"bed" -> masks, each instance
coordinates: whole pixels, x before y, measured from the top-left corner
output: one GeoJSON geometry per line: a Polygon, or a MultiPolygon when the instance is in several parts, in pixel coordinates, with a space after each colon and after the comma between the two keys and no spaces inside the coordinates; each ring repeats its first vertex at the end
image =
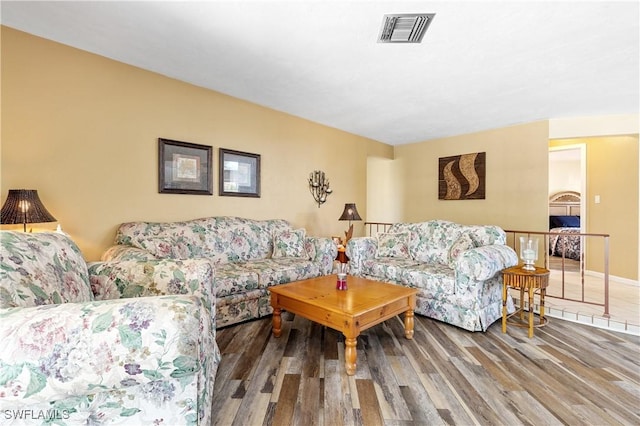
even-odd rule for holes
{"type": "Polygon", "coordinates": [[[581,256],[581,239],[580,235],[572,235],[581,233],[580,210],[580,193],[573,191],[564,191],[552,195],[549,200],[549,231],[551,234],[549,237],[549,255],[576,260],[580,260],[581,256]],[[564,234],[562,235],[552,235],[554,234],[564,234]]]}

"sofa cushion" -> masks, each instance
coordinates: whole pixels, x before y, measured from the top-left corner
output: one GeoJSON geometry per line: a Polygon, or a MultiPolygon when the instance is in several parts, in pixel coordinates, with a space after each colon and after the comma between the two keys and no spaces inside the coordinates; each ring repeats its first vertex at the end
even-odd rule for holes
{"type": "Polygon", "coordinates": [[[88,302],[93,300],[86,263],[77,245],[66,235],[54,232],[28,233],[3,230],[0,234],[2,250],[0,252],[0,308],[23,307],[71,302],[88,302]]]}
{"type": "Polygon", "coordinates": [[[231,295],[258,289],[259,285],[259,278],[256,272],[246,268],[237,263],[225,263],[216,266],[215,273],[215,291],[217,298],[225,297],[231,295]]]}
{"type": "Polygon", "coordinates": [[[400,273],[403,268],[416,265],[418,264],[415,260],[407,258],[377,258],[373,259],[365,260],[362,265],[362,275],[374,277],[382,281],[386,281],[398,283],[400,282],[400,273]]]}
{"type": "Polygon", "coordinates": [[[449,260],[448,264],[450,268],[455,268],[456,261],[461,254],[465,251],[477,247],[470,234],[471,233],[464,232],[466,233],[461,234],[459,238],[452,244],[449,250],[449,260]]]}
{"type": "Polygon", "coordinates": [[[379,258],[410,258],[409,251],[409,242],[410,236],[409,232],[404,232],[400,233],[380,233],[377,238],[378,249],[376,255],[379,258]]]}
{"type": "Polygon", "coordinates": [[[259,288],[266,288],[270,286],[302,280],[314,277],[320,275],[319,265],[307,259],[288,257],[283,257],[279,258],[266,259],[244,263],[243,267],[254,272],[258,275],[258,280],[259,288]]]}
{"type": "Polygon", "coordinates": [[[455,273],[452,269],[445,265],[437,264],[420,264],[400,269],[400,274],[399,281],[403,284],[407,286],[420,289],[430,298],[439,298],[443,295],[451,295],[455,293],[455,273]]]}
{"type": "Polygon", "coordinates": [[[301,229],[276,231],[273,235],[273,258],[310,258],[305,248],[305,241],[306,231],[302,227],[301,229]]]}

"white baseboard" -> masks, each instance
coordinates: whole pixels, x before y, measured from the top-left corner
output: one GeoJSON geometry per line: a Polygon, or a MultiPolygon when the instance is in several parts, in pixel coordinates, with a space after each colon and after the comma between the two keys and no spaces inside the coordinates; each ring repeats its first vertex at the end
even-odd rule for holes
{"type": "MultiPolygon", "coordinates": [[[[550,306],[545,306],[545,317],[550,317],[555,318],[608,330],[615,331],[636,336],[640,336],[640,326],[610,319],[599,315],[591,314],[582,314],[573,310],[561,309],[550,306]]],[[[535,303],[533,305],[535,314],[539,314],[539,304],[535,303]]],[[[516,297],[514,297],[514,302],[519,309],[521,301],[516,297]]],[[[525,311],[529,309],[527,299],[524,302],[525,311]]]]}
{"type": "Polygon", "coordinates": [[[633,335],[640,336],[640,327],[636,325],[614,321],[608,319],[597,315],[587,315],[569,312],[549,307],[545,307],[545,316],[556,318],[576,323],[582,324],[599,328],[633,335]]]}

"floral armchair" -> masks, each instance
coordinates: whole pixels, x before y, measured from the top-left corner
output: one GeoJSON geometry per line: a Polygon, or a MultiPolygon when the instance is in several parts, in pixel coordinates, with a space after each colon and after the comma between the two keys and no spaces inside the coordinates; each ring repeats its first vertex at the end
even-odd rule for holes
{"type": "Polygon", "coordinates": [[[0,231],[0,343],[0,419],[15,424],[164,424],[177,425],[210,423],[213,383],[221,356],[215,341],[215,296],[212,292],[213,266],[205,260],[100,262],[88,266],[74,242],[62,233],[28,233],[0,231]]]}

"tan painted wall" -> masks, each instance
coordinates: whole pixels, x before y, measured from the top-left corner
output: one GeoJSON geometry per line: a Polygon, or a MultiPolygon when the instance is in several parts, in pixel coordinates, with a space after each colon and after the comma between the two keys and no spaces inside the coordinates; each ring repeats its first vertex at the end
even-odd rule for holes
{"type": "Polygon", "coordinates": [[[367,220],[385,223],[390,223],[401,222],[403,219],[403,206],[399,199],[399,190],[404,184],[394,172],[395,164],[395,160],[386,158],[374,157],[369,157],[367,167],[367,220]]]}
{"type": "MultiPolygon", "coordinates": [[[[46,206],[78,244],[88,260],[96,260],[113,241],[116,226],[122,222],[138,220],[169,221],[219,215],[233,215],[255,218],[285,218],[314,235],[342,235],[347,225],[337,220],[346,202],[356,202],[361,215],[366,218],[366,179],[367,157],[371,155],[392,157],[393,147],[291,116],[7,28],[2,26],[2,83],[0,202],[4,202],[8,189],[37,189],[46,206]],[[218,193],[217,164],[219,147],[261,154],[262,194],[260,199],[232,197],[158,194],[157,141],[159,137],[214,146],[214,194],[218,193]],[[325,170],[334,191],[319,209],[309,193],[307,179],[313,169],[325,170]]],[[[46,224],[47,229],[54,229],[56,224],[46,224]]]]}
{"type": "MultiPolygon", "coordinates": [[[[587,181],[586,186],[586,207],[587,211],[586,232],[610,234],[610,275],[636,280],[638,279],[639,190],[638,177],[639,170],[638,161],[638,135],[632,136],[612,136],[572,139],[559,139],[550,141],[549,146],[554,147],[582,143],[586,144],[587,181]],[[599,195],[601,200],[599,204],[595,204],[595,195],[599,195]]],[[[603,245],[601,240],[591,239],[592,243],[587,245],[587,269],[603,273],[603,245]]]]}
{"type": "Polygon", "coordinates": [[[547,224],[548,152],[548,129],[546,121],[434,140],[396,147],[395,172],[404,185],[400,199],[403,206],[405,221],[420,221],[432,219],[445,219],[467,224],[495,224],[505,229],[518,230],[545,231],[547,224]],[[475,152],[486,152],[486,198],[482,200],[438,200],[438,158],[475,152]]]}

